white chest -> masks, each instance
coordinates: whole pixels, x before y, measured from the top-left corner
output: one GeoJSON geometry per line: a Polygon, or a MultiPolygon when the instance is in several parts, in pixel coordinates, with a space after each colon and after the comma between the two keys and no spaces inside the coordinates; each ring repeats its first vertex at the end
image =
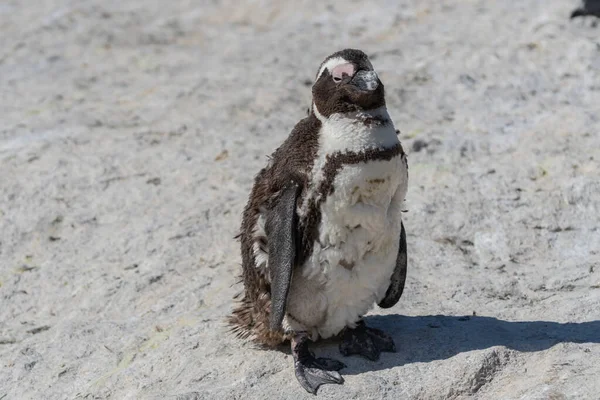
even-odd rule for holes
{"type": "MultiPolygon", "coordinates": [[[[303,202],[298,211],[301,216],[306,214],[311,199],[319,199],[321,218],[319,233],[310,262],[305,267],[307,275],[326,273],[341,264],[346,266],[346,270],[354,271],[366,258],[375,256],[389,258],[387,253],[397,247],[397,239],[400,231],[401,211],[407,188],[407,176],[406,163],[401,153],[387,159],[343,158],[349,154],[364,154],[374,149],[385,150],[394,148],[400,144],[392,123],[376,126],[366,126],[347,116],[339,115],[323,121],[323,125],[319,138],[319,152],[312,171],[312,185],[308,190],[303,202]],[[336,157],[344,160],[333,174],[333,183],[322,185],[331,179],[331,165],[336,157]],[[323,193],[323,187],[332,187],[332,191],[323,193]]],[[[371,113],[389,120],[389,116],[385,108],[374,110],[371,113]]]]}
{"type": "Polygon", "coordinates": [[[377,248],[377,243],[384,239],[387,232],[393,233],[399,228],[400,212],[406,190],[406,171],[404,161],[398,156],[390,160],[372,161],[355,165],[345,165],[335,178],[333,185],[334,191],[326,198],[321,207],[322,220],[319,242],[335,246],[342,245],[352,237],[365,238],[372,242],[373,247],[377,248]]]}
{"type": "MultiPolygon", "coordinates": [[[[371,149],[390,149],[399,144],[393,124],[376,127],[362,127],[354,122],[338,118],[325,121],[320,137],[319,155],[313,167],[312,184],[298,210],[300,216],[306,215],[309,199],[320,199],[320,214],[319,237],[315,240],[311,254],[301,268],[301,275],[292,286],[291,302],[294,306],[294,315],[302,315],[306,325],[313,327],[314,331],[324,338],[337,334],[346,326],[351,326],[377,302],[383,297],[389,285],[391,275],[394,270],[398,253],[401,224],[401,211],[407,189],[408,180],[406,163],[401,154],[385,159],[361,160],[344,163],[337,169],[331,182],[333,191],[326,193],[318,192],[322,182],[332,178],[327,172],[328,163],[339,154],[359,153],[371,149]]],[[[387,111],[383,109],[378,111],[387,117],[387,111]]]]}
{"type": "MultiPolygon", "coordinates": [[[[397,249],[401,222],[401,212],[407,185],[404,161],[398,156],[388,161],[373,161],[356,165],[346,165],[336,176],[334,182],[334,191],[321,203],[321,220],[318,239],[315,243],[312,256],[304,267],[306,275],[324,275],[325,280],[331,280],[326,276],[340,266],[350,275],[356,275],[357,271],[370,268],[369,261],[387,262],[397,249]]],[[[371,271],[376,275],[378,271],[371,271]]]]}
{"type": "Polygon", "coordinates": [[[398,252],[401,222],[401,212],[407,185],[405,165],[402,157],[398,156],[389,161],[374,161],[364,164],[345,166],[337,175],[334,182],[335,191],[321,204],[321,222],[319,232],[319,239],[315,242],[312,255],[304,266],[302,272],[305,277],[319,282],[324,289],[326,300],[326,316],[318,330],[321,337],[327,337],[336,334],[345,326],[351,326],[378,301],[382,298],[389,285],[389,279],[395,267],[398,252]]]}

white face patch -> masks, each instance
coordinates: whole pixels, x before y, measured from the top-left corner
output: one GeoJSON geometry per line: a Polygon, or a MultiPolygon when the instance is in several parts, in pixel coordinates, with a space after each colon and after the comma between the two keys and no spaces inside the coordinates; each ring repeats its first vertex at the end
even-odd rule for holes
{"type": "MultiPolygon", "coordinates": [[[[333,57],[325,62],[321,67],[317,75],[316,81],[317,80],[318,80],[326,69],[331,72],[335,68],[339,66],[350,62],[342,57],[333,57]]],[[[370,71],[374,71],[373,65],[371,64],[370,60],[366,59],[367,67],[368,67],[370,71]]]]}
{"type": "Polygon", "coordinates": [[[319,79],[325,70],[331,71],[336,67],[344,64],[349,63],[349,61],[341,57],[335,57],[328,60],[321,67],[317,75],[317,80],[319,79]]]}

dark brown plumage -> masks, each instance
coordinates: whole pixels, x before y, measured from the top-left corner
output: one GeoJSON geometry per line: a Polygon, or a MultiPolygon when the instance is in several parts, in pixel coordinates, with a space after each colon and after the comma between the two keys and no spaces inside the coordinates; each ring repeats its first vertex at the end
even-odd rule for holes
{"type": "MultiPolygon", "coordinates": [[[[290,176],[292,176],[302,189],[308,186],[309,175],[316,155],[318,144],[317,136],[321,122],[312,113],[297,124],[288,138],[272,155],[269,165],[261,170],[256,177],[250,197],[243,214],[240,236],[242,259],[242,276],[245,286],[240,302],[228,319],[234,333],[241,338],[251,338],[257,343],[268,346],[275,346],[289,339],[280,331],[274,332],[269,329],[269,322],[271,306],[270,289],[270,279],[265,266],[255,268],[256,262],[252,249],[256,239],[253,235],[259,213],[260,207],[269,208],[290,176]]],[[[305,235],[301,234],[301,243],[309,238],[302,239],[305,235]]]]}
{"type": "MultiPolygon", "coordinates": [[[[254,237],[254,230],[261,207],[270,208],[286,181],[286,177],[293,176],[303,189],[307,187],[310,173],[317,150],[318,138],[316,134],[320,126],[319,120],[312,114],[297,124],[289,138],[273,153],[270,165],[260,171],[255,179],[255,183],[243,215],[240,237],[241,243],[243,272],[242,277],[245,287],[240,303],[234,310],[228,320],[234,333],[241,338],[251,338],[257,343],[271,347],[276,346],[289,339],[282,331],[270,331],[269,324],[271,305],[269,275],[264,265],[255,267],[256,263],[252,248],[256,241],[261,247],[267,245],[262,241],[267,238],[254,237]]],[[[389,149],[380,151],[371,150],[363,152],[339,154],[329,157],[324,169],[326,177],[318,191],[329,195],[334,189],[332,185],[334,177],[341,165],[358,163],[367,160],[387,160],[398,155],[404,156],[403,147],[399,144],[389,149]]],[[[300,238],[298,260],[299,265],[309,256],[321,217],[320,203],[326,196],[322,196],[320,201],[310,201],[308,215],[300,221],[300,238]]]]}
{"type": "MultiPolygon", "coordinates": [[[[244,211],[240,235],[242,259],[242,279],[245,286],[240,302],[228,319],[234,333],[243,338],[251,338],[263,345],[274,346],[288,339],[282,332],[274,332],[269,329],[269,321],[271,306],[269,274],[265,266],[256,268],[256,261],[252,249],[255,242],[261,238],[254,238],[254,231],[261,207],[267,209],[272,206],[283,186],[292,179],[299,185],[301,193],[308,185],[309,177],[318,148],[318,133],[322,124],[311,109],[309,115],[296,125],[287,139],[272,155],[269,165],[261,170],[256,177],[250,198],[244,211]]],[[[320,112],[326,116],[336,113],[376,108],[385,105],[383,84],[380,83],[375,93],[362,94],[346,89],[336,90],[329,71],[325,70],[312,87],[313,102],[318,105],[320,112]]],[[[297,264],[301,264],[309,256],[320,219],[319,203],[314,201],[310,204],[308,214],[299,224],[297,264]]],[[[359,50],[345,49],[331,55],[322,62],[321,66],[331,58],[340,56],[355,60],[358,68],[367,68],[369,62],[367,56],[359,50]]],[[[325,168],[331,170],[331,180],[339,166],[339,162],[334,157],[325,168]]],[[[359,161],[367,157],[378,156],[373,154],[356,154],[354,158],[359,161]]],[[[378,123],[370,120],[364,123],[378,123]]]]}

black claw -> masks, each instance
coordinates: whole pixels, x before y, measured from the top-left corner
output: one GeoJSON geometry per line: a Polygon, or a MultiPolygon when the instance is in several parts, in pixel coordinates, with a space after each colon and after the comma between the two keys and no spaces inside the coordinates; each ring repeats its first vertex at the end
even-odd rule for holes
{"type": "Polygon", "coordinates": [[[372,361],[378,361],[381,352],[396,352],[396,348],[393,339],[382,331],[377,329],[367,327],[362,320],[357,325],[355,329],[346,329],[339,347],[340,352],[345,356],[357,354],[366,358],[372,361]]]}
{"type": "Polygon", "coordinates": [[[316,394],[320,386],[324,384],[341,384],[345,381],[337,371],[345,367],[345,365],[337,360],[325,358],[315,358],[308,348],[308,338],[304,335],[298,335],[292,341],[292,352],[294,359],[295,373],[298,380],[302,387],[309,393],[316,394]]]}

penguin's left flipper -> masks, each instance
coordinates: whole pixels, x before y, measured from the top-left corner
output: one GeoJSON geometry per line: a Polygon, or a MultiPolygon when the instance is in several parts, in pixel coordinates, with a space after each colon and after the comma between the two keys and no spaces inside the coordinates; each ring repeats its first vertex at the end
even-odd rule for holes
{"type": "Polygon", "coordinates": [[[266,217],[266,231],[268,246],[268,262],[271,284],[271,304],[270,329],[277,332],[280,328],[284,317],[289,289],[296,258],[296,231],[297,225],[296,204],[300,189],[299,185],[291,180],[281,191],[268,211],[266,217]]]}
{"type": "Polygon", "coordinates": [[[401,229],[399,250],[394,271],[390,279],[390,284],[383,299],[377,305],[382,308],[389,308],[395,305],[399,300],[403,292],[407,274],[407,253],[406,234],[403,223],[401,223],[401,229]]]}

